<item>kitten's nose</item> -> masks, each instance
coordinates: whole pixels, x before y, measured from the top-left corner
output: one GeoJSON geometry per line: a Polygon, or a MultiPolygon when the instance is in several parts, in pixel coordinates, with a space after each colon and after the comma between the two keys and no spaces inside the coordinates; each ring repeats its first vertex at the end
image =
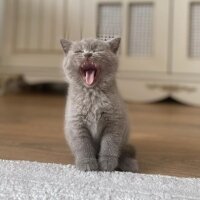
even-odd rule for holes
{"type": "Polygon", "coordinates": [[[91,52],[88,52],[84,53],[84,55],[87,59],[88,58],[92,56],[92,53],[91,52]]]}

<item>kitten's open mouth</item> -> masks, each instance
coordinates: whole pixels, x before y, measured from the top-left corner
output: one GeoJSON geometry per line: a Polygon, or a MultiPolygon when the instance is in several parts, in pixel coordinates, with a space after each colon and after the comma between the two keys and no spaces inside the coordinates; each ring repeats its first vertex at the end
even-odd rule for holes
{"type": "Polygon", "coordinates": [[[81,75],[83,79],[86,84],[86,85],[91,86],[96,82],[96,80],[98,72],[98,68],[95,63],[94,63],[90,61],[87,61],[83,63],[80,68],[81,75]]]}

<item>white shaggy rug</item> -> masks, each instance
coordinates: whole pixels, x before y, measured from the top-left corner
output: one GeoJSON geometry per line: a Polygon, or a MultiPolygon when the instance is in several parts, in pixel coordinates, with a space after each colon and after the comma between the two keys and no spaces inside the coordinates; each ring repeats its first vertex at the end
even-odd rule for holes
{"type": "Polygon", "coordinates": [[[200,179],[184,178],[178,178],[166,176],[137,174],[120,172],[80,172],[71,165],[47,164],[34,162],[20,161],[10,161],[0,160],[0,200],[9,200],[7,199],[16,200],[40,199],[51,200],[62,200],[66,199],[85,200],[132,200],[130,199],[139,200],[200,200],[200,179]]]}

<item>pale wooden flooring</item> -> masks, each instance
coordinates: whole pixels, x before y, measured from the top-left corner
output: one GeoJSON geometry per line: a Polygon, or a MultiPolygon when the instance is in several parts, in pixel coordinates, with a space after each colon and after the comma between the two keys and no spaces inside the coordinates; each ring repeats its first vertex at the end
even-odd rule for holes
{"type": "MultiPolygon", "coordinates": [[[[140,166],[140,172],[145,173],[160,174],[187,177],[200,177],[200,108],[188,107],[181,105],[164,103],[143,105],[141,104],[134,104],[128,103],[128,110],[132,127],[130,141],[135,145],[138,152],[138,158],[140,166]]],[[[45,162],[51,162],[67,164],[73,161],[70,151],[65,141],[63,133],[63,119],[64,113],[65,97],[60,95],[25,94],[9,95],[0,98],[0,159],[27,160],[45,162]]]]}

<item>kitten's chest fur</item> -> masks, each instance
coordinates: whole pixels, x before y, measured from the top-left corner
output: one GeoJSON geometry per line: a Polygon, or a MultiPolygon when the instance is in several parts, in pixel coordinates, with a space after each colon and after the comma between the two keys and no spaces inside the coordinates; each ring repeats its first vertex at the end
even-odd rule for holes
{"type": "Polygon", "coordinates": [[[89,130],[93,137],[94,138],[98,138],[107,122],[107,120],[112,113],[113,107],[112,103],[108,95],[99,90],[89,90],[87,91],[86,91],[81,94],[77,95],[77,98],[75,99],[73,107],[74,107],[74,113],[83,123],[89,130]]]}

